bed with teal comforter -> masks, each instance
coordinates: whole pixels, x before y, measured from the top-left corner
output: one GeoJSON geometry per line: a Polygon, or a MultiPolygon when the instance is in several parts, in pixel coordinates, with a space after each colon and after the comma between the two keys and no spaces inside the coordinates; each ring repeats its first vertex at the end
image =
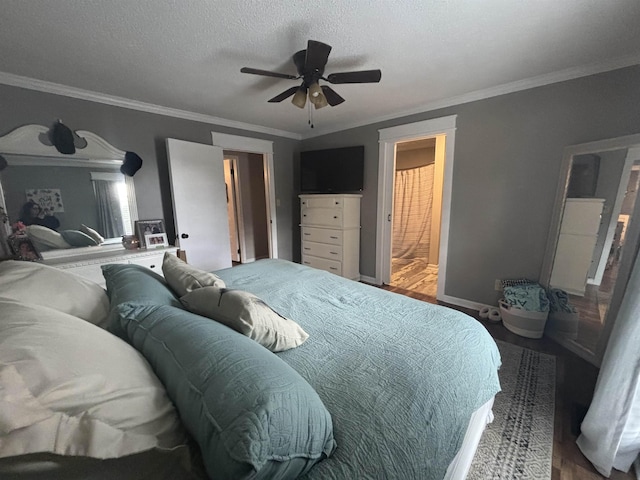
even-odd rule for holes
{"type": "Polygon", "coordinates": [[[368,478],[441,480],[461,445],[472,413],[492,398],[500,389],[497,372],[500,365],[500,356],[495,343],[481,324],[461,312],[412,299],[291,262],[271,259],[215,272],[232,288],[245,290],[258,296],[279,313],[298,322],[310,336],[303,345],[277,354],[315,389],[331,415],[337,448],[331,456],[314,466],[305,478],[314,479],[357,479],[368,478]]]}

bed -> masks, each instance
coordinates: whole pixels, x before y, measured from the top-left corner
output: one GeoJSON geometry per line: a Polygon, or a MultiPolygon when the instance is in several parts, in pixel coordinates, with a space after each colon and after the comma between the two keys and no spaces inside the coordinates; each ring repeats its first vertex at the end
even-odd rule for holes
{"type": "MultiPolygon", "coordinates": [[[[273,353],[251,339],[211,319],[185,310],[184,291],[173,290],[162,278],[136,265],[119,265],[104,269],[110,301],[102,306],[101,320],[86,330],[89,335],[107,326],[121,348],[130,348],[147,365],[167,396],[162,398],[178,421],[168,440],[166,428],[160,432],[165,444],[139,446],[136,452],[99,459],[86,455],[46,451],[20,455],[4,455],[0,460],[0,477],[33,478],[109,478],[119,468],[118,478],[146,478],[140,473],[161,470],[170,476],[148,476],[152,478],[286,478],[329,479],[378,478],[464,479],[483,430],[491,418],[491,404],[500,388],[497,373],[501,360],[495,343],[481,325],[472,318],[454,310],[425,303],[287,261],[263,260],[214,273],[230,290],[250,292],[284,318],[293,320],[309,336],[298,346],[273,353]],[[223,439],[216,437],[228,419],[234,434],[223,439]],[[137,466],[137,475],[127,477],[125,463],[137,466]],[[48,477],[40,474],[47,467],[48,477]]],[[[21,292],[11,268],[4,265],[28,262],[3,262],[0,266],[0,301],[17,309],[34,300],[21,292]]],[[[25,277],[33,284],[35,278],[70,274],[39,265],[25,277]]],[[[0,442],[11,441],[11,431],[0,442]]],[[[61,288],[68,280],[54,282],[61,288]]],[[[52,289],[50,277],[44,280],[52,289]]]]}

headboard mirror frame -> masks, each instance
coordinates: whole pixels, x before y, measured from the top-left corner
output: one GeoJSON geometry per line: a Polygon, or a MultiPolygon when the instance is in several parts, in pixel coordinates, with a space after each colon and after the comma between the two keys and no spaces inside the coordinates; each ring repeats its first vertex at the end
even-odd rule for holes
{"type": "MultiPolygon", "coordinates": [[[[617,218],[625,193],[632,165],[640,160],[640,134],[626,136],[565,147],[563,158],[544,260],[541,271],[540,281],[546,288],[550,285],[560,232],[571,175],[571,170],[574,158],[578,156],[593,154],[602,156],[601,161],[607,162],[607,153],[626,149],[624,166],[620,179],[618,191],[614,202],[604,208],[611,208],[612,218],[617,218]]],[[[617,278],[597,346],[594,351],[590,351],[571,338],[553,334],[554,339],[570,350],[597,366],[601,363],[608,340],[626,288],[636,252],[636,248],[624,248],[619,264],[617,278]]],[[[640,237],[640,194],[636,198],[634,214],[627,225],[625,245],[637,247],[640,237]]],[[[611,245],[613,229],[608,226],[603,249],[605,255],[611,245]]],[[[601,270],[595,277],[602,276],[601,270]]]]}
{"type": "MultiPolygon", "coordinates": [[[[59,167],[112,168],[120,174],[119,169],[125,157],[126,152],[118,149],[96,134],[88,131],[78,130],[73,133],[76,140],[76,153],[68,155],[62,154],[50,143],[48,135],[49,127],[35,124],[20,126],[0,139],[0,153],[8,163],[7,170],[13,166],[50,166],[59,167]]],[[[127,191],[127,197],[131,222],[131,231],[133,231],[133,223],[138,217],[134,183],[131,177],[123,175],[127,191]]],[[[3,189],[0,184],[0,207],[7,210],[3,189]]],[[[10,234],[10,224],[18,220],[12,217],[12,212],[7,212],[9,216],[9,222],[3,226],[10,234]]]]}

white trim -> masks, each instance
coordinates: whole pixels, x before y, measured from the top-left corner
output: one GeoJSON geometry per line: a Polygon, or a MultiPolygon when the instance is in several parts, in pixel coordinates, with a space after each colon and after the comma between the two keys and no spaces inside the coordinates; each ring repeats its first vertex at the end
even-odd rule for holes
{"type": "Polygon", "coordinates": [[[446,295],[442,295],[442,298],[438,298],[438,301],[457,306],[473,310],[478,311],[485,307],[493,308],[497,308],[496,306],[488,305],[464,299],[456,297],[446,295]]]}
{"type": "Polygon", "coordinates": [[[298,140],[302,139],[301,135],[296,133],[222,118],[204,114],[177,109],[126,98],[64,85],[32,78],[17,75],[5,72],[0,72],[0,84],[12,86],[69,97],[144,112],[210,124],[240,129],[298,140]]]}
{"type": "Polygon", "coordinates": [[[273,156],[273,142],[271,141],[249,137],[233,135],[212,131],[212,144],[223,149],[262,154],[263,156],[263,167],[265,178],[265,191],[267,198],[267,213],[268,215],[267,222],[270,258],[278,258],[277,225],[277,221],[275,191],[275,182],[273,156]]]}
{"type": "Polygon", "coordinates": [[[621,209],[626,193],[633,165],[635,161],[640,160],[640,147],[636,147],[628,149],[615,200],[610,220],[597,269],[593,278],[588,279],[587,283],[600,286],[603,277],[617,225],[621,209]]]}
{"type": "Polygon", "coordinates": [[[100,172],[90,172],[90,177],[92,181],[99,180],[97,181],[118,182],[124,182],[125,177],[122,173],[100,172]]]}
{"type": "Polygon", "coordinates": [[[397,142],[433,137],[437,135],[445,135],[445,154],[442,199],[441,234],[440,240],[438,282],[436,299],[441,300],[445,295],[444,289],[446,281],[448,245],[450,220],[456,122],[457,115],[452,115],[388,128],[379,130],[380,139],[379,156],[378,212],[376,234],[376,284],[389,283],[391,274],[391,224],[390,220],[393,210],[393,174],[395,166],[395,146],[397,142]]]}
{"type": "Polygon", "coordinates": [[[302,135],[302,140],[372,124],[448,107],[485,99],[538,87],[601,73],[640,64],[640,54],[637,53],[589,65],[571,68],[500,85],[422,104],[409,109],[356,122],[339,124],[334,122],[328,129],[317,128],[302,135]]]}

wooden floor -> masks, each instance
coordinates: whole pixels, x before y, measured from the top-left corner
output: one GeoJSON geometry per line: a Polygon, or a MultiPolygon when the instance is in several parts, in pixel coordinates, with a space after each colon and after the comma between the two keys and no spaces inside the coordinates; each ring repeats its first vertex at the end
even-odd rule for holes
{"type": "MultiPolygon", "coordinates": [[[[444,305],[464,312],[478,320],[489,331],[493,338],[544,353],[556,355],[556,397],[552,476],[552,480],[599,480],[605,478],[596,471],[588,460],[583,456],[575,442],[577,438],[579,425],[592,398],[598,373],[598,369],[553,341],[545,337],[538,340],[521,337],[506,330],[501,323],[494,324],[478,318],[478,312],[451,305],[444,305]]],[[[430,295],[394,286],[383,286],[381,288],[431,303],[436,303],[435,299],[430,295]]],[[[636,480],[635,474],[613,471],[610,480],[636,480]]]]}

